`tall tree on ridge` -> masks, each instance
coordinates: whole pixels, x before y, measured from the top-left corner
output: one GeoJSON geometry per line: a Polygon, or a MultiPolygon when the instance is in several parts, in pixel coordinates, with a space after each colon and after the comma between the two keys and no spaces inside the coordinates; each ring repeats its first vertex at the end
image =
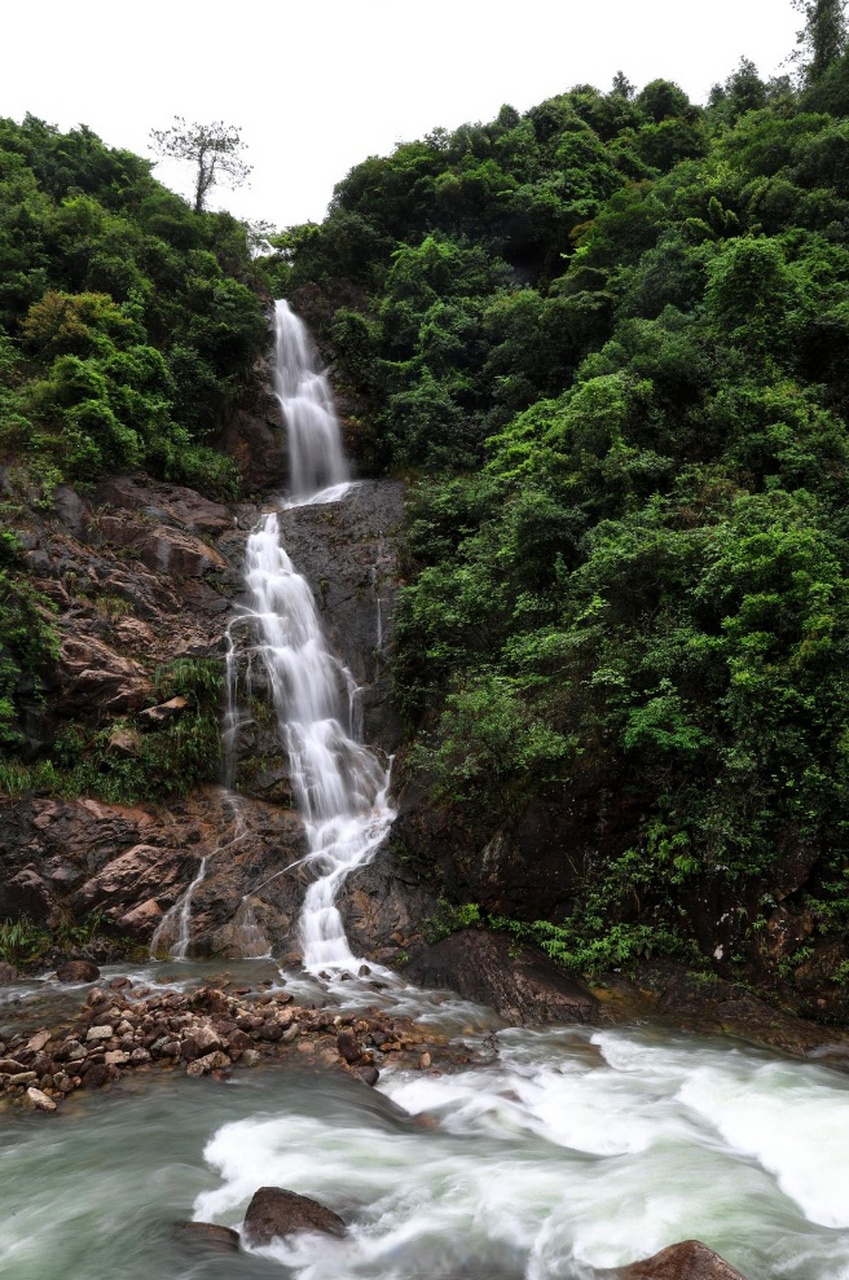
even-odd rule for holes
{"type": "Polygon", "coordinates": [[[792,0],[793,7],[804,16],[806,26],[798,33],[797,40],[802,49],[797,55],[802,61],[804,79],[808,83],[816,82],[833,62],[845,51],[847,42],[847,27],[845,9],[845,0],[792,0]]]}
{"type": "Polygon", "coordinates": [[[226,175],[231,186],[239,186],[247,180],[252,168],[244,162],[239,154],[243,147],[240,130],[219,121],[206,125],[195,122],[188,125],[183,117],[175,117],[173,126],[166,130],[151,130],[150,134],[154,148],[160,155],[193,162],[196,167],[194,209],[197,214],[203,210],[208,192],[222,174],[226,175]]]}

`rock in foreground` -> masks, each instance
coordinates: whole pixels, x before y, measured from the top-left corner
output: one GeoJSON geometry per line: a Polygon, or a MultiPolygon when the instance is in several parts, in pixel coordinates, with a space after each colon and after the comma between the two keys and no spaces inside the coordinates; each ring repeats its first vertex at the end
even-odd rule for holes
{"type": "Polygon", "coordinates": [[[613,1273],[620,1280],[747,1280],[744,1276],[703,1243],[695,1240],[689,1240],[669,1247],[647,1259],[630,1265],[613,1273]]]}
{"type": "Polygon", "coordinates": [[[299,1231],[319,1232],[342,1237],[347,1231],[346,1224],[337,1214],[311,1199],[285,1189],[274,1187],[260,1187],[254,1195],[247,1209],[244,1224],[244,1237],[247,1243],[254,1245],[267,1245],[274,1239],[299,1231]]]}

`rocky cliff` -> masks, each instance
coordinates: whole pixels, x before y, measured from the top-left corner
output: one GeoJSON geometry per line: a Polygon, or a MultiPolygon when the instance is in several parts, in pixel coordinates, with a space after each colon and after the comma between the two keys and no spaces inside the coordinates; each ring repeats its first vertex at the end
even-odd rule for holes
{"type": "MultiPolygon", "coordinates": [[[[158,699],[161,672],[181,661],[205,661],[222,674],[232,635],[236,665],[246,662],[252,634],[244,621],[242,566],[246,536],[261,516],[259,505],[212,503],[191,490],[135,475],[107,481],[89,493],[60,487],[49,511],[30,510],[21,525],[28,572],[34,585],[55,607],[58,659],[46,675],[47,699],[28,708],[26,752],[33,764],[56,755],[56,743],[66,741],[71,727],[81,761],[90,760],[94,784],[83,794],[70,794],[67,780],[45,785],[0,800],[0,842],[3,866],[0,918],[25,915],[53,932],[97,918],[114,943],[173,948],[180,925],[173,909],[205,867],[191,902],[190,953],[234,955],[298,950],[295,926],[304,889],[302,823],[290,807],[285,754],[263,694],[262,675],[257,671],[235,746],[237,795],[217,785],[214,751],[206,784],[185,789],[176,779],[165,801],[142,795],[129,803],[107,802],[108,783],[139,766],[139,753],[156,746],[165,761],[189,699],[158,699]]],[[[293,561],[312,582],[331,645],[362,688],[360,706],[365,740],[388,755],[397,747],[400,727],[389,702],[386,666],[391,649],[393,602],[398,583],[393,536],[403,514],[401,485],[362,481],[337,505],[304,507],[281,514],[283,537],[293,561]]],[[[381,939],[373,935],[364,949],[399,947],[412,926],[408,911],[384,908],[381,939]]]]}

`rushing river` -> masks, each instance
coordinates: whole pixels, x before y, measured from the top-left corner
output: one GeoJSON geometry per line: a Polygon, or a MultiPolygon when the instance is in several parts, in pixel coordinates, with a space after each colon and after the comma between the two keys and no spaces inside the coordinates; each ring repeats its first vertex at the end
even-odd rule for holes
{"type": "MultiPolygon", "coordinates": [[[[290,1275],[302,1280],[448,1280],[458,1277],[541,1280],[589,1277],[687,1238],[698,1236],[753,1280],[846,1280],[849,1275],[849,1080],[829,1069],[717,1041],[642,1028],[601,1030],[575,1026],[491,1030],[494,1021],[457,1002],[441,1004],[408,989],[396,998],[446,1026],[473,1048],[485,1041],[489,1064],[449,1073],[384,1072],[376,1090],[338,1072],[310,1075],[270,1065],[236,1073],[225,1083],[168,1073],[125,1078],[119,1094],[76,1095],[57,1116],[5,1115],[0,1122],[4,1192],[0,1234],[0,1275],[17,1280],[233,1280],[290,1275]],[[236,1255],[189,1254],[172,1236],[174,1222],[194,1218],[238,1227],[252,1193],[261,1185],[283,1186],[314,1197],[342,1214],[352,1228],[348,1239],[304,1235],[264,1252],[236,1255]]],[[[293,991],[307,980],[292,975],[293,991]]]]}
{"type": "MultiPolygon", "coordinates": [[[[300,1280],[582,1280],[697,1236],[752,1280],[849,1280],[849,1078],[818,1065],[654,1029],[505,1028],[491,1012],[410,987],[386,972],[347,982],[346,968],[357,969],[333,903],[347,873],[370,858],[392,821],[388,770],[359,740],[350,678],[326,647],[310,590],[279,544],[278,516],[270,512],[247,544],[245,613],[266,671],[305,824],[314,879],[300,921],[306,971],[279,976],[299,1002],[364,1008],[377,1001],[393,1012],[420,1017],[466,1047],[469,1065],[450,1072],[385,1070],[375,1090],[340,1072],[308,1074],[270,1065],[235,1072],[227,1082],[166,1072],[125,1076],[113,1093],[75,1094],[56,1115],[0,1115],[3,1187],[0,1221],[0,1275],[6,1280],[255,1280],[289,1275],[300,1280]],[[254,1191],[275,1184],[315,1198],[342,1215],[351,1228],[346,1239],[301,1234],[266,1250],[219,1255],[178,1243],[173,1225],[191,1219],[238,1227],[254,1191]]],[[[284,303],[277,306],[277,387],[290,435],[294,501],[330,501],[349,483],[329,389],[316,364],[306,333],[284,303]]],[[[192,892],[204,874],[203,866],[170,920],[175,961],[136,975],[147,981],[192,982],[201,970],[190,962],[192,892]]],[[[50,1019],[44,996],[68,1001],[45,979],[1,993],[0,1028],[50,1019]]],[[[237,738],[238,697],[234,688],[228,701],[229,739],[237,738]]]]}

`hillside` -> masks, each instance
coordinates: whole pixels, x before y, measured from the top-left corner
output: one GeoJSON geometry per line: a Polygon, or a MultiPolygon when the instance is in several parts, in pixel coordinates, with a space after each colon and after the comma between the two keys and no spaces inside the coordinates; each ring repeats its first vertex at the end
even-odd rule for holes
{"type": "Polygon", "coordinates": [[[535,938],[571,967],[592,972],[665,955],[757,985],[811,1015],[843,1018],[849,956],[842,941],[847,919],[847,531],[846,527],[849,61],[835,57],[797,89],[786,80],[765,84],[745,61],[700,110],[671,82],[657,81],[637,93],[620,78],[608,94],[580,86],[521,115],[505,106],[494,121],[436,134],[356,167],[339,186],[326,221],[287,233],[285,285],[324,340],[365,458],[411,479],[395,680],[413,742],[405,761],[409,803],[394,831],[397,849],[441,886],[457,921],[486,921],[535,938]]]}
{"type": "MultiPolygon", "coordinates": [[[[437,931],[484,923],[537,941],[572,970],[593,973],[665,958],[753,985],[807,1016],[846,1020],[849,849],[846,840],[849,605],[846,509],[849,233],[849,59],[835,54],[802,83],[766,82],[745,62],[698,108],[669,80],[636,90],[620,76],[608,94],[581,85],[522,114],[506,105],[494,121],[436,133],[359,164],[339,185],[327,219],[272,236],[273,253],[252,259],[243,227],[225,214],[197,214],[153,180],[147,161],[107,149],[85,128],[64,136],[35,120],[0,125],[0,452],[4,530],[0,547],[0,783],[8,795],[87,796],[115,803],[176,796],[216,778],[220,656],[212,630],[193,651],[152,645],[140,672],[145,702],[180,694],[194,719],[132,766],[114,743],[136,706],[58,697],[57,657],[75,608],[117,633],[127,599],[96,582],[48,572],[39,555],[78,494],[108,543],[107,480],[131,471],[232,504],[281,477],[281,465],[256,467],[256,447],[273,448],[274,413],[263,400],[267,297],[284,293],[312,326],[331,368],[360,472],[403,478],[409,490],[392,680],[407,731],[398,775],[405,788],[390,850],[445,901],[437,931]]],[[[230,564],[190,573],[209,601],[230,564]]]]}

